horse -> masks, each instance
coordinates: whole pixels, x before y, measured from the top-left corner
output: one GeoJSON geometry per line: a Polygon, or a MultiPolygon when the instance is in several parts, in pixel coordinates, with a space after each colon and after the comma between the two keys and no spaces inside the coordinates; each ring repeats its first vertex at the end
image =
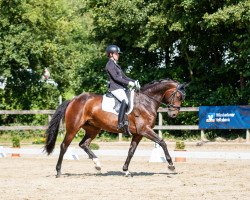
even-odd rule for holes
{"type": "MultiPolygon", "coordinates": [[[[93,161],[97,170],[101,171],[101,165],[98,158],[89,147],[92,140],[103,130],[113,133],[117,133],[121,132],[117,130],[118,118],[114,113],[103,111],[101,106],[103,97],[104,96],[92,93],[82,93],[71,100],[67,100],[60,104],[53,115],[46,132],[45,150],[48,155],[51,154],[55,146],[61,119],[65,119],[66,133],[63,141],[60,146],[60,152],[56,168],[57,173],[55,177],[60,177],[61,173],[61,168],[63,157],[69,145],[77,133],[81,128],[85,130],[85,134],[79,145],[88,155],[93,161]]],[[[160,145],[164,152],[168,165],[168,169],[174,171],[175,167],[164,140],[159,137],[153,130],[157,116],[157,111],[161,104],[164,104],[168,109],[168,117],[175,118],[179,113],[181,104],[185,97],[185,83],[181,84],[179,82],[169,79],[162,79],[164,80],[154,81],[143,86],[140,90],[135,92],[134,99],[134,107],[132,111],[128,116],[129,124],[129,129],[132,135],[132,138],[127,157],[123,167],[123,170],[126,176],[131,175],[128,169],[130,162],[139,143],[143,137],[144,137],[160,145]]]]}

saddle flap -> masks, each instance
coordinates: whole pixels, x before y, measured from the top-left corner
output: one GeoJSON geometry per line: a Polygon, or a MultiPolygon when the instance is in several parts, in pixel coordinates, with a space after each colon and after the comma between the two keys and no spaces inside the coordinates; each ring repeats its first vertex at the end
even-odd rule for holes
{"type": "MultiPolygon", "coordinates": [[[[107,111],[105,112],[110,112],[115,114],[118,115],[121,103],[112,93],[109,92],[104,95],[103,94],[102,106],[102,110],[107,111]]],[[[134,90],[130,90],[132,91],[130,93],[129,90],[127,94],[129,102],[128,109],[128,111],[126,113],[127,115],[131,113],[133,109],[134,103],[134,90]]]]}

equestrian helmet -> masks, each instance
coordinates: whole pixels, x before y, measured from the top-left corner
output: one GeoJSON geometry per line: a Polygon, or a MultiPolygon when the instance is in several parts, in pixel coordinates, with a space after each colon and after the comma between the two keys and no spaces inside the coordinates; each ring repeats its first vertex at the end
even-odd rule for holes
{"type": "Polygon", "coordinates": [[[112,54],[115,53],[120,53],[118,54],[123,53],[119,50],[121,49],[116,45],[109,45],[106,49],[106,54],[108,57],[111,52],[112,54]]]}

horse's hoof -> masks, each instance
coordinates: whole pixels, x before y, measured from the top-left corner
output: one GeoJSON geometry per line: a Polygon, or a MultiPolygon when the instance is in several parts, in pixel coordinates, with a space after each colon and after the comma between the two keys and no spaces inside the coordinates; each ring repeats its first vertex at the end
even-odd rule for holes
{"type": "Polygon", "coordinates": [[[128,171],[124,171],[125,175],[125,177],[132,177],[132,174],[127,170],[128,171]]]}
{"type": "Polygon", "coordinates": [[[175,166],[173,165],[168,165],[168,169],[172,171],[175,171],[175,166]]]}
{"type": "Polygon", "coordinates": [[[61,174],[57,174],[56,177],[56,178],[60,178],[61,174]]]}
{"type": "Polygon", "coordinates": [[[93,161],[95,165],[95,169],[98,171],[101,171],[101,164],[98,158],[93,158],[93,161]]]}
{"type": "Polygon", "coordinates": [[[95,169],[100,172],[101,171],[101,167],[99,166],[95,166],[95,169]]]}

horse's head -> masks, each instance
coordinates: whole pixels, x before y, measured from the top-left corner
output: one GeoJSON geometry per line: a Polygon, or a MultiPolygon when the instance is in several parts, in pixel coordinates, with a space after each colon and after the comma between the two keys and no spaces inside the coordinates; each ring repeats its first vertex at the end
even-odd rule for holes
{"type": "Polygon", "coordinates": [[[179,83],[170,79],[165,79],[158,81],[154,81],[150,83],[145,85],[141,88],[141,92],[156,103],[156,109],[158,109],[161,103],[167,106],[168,110],[168,115],[173,118],[177,117],[178,113],[179,113],[182,101],[185,99],[185,88],[189,85],[185,83],[183,84],[179,83]]]}
{"type": "Polygon", "coordinates": [[[184,83],[185,84],[178,84],[171,88],[166,91],[164,95],[164,99],[167,105],[168,111],[168,113],[169,117],[174,118],[176,118],[179,113],[182,101],[184,100],[186,95],[185,90],[188,84],[184,83]]]}

